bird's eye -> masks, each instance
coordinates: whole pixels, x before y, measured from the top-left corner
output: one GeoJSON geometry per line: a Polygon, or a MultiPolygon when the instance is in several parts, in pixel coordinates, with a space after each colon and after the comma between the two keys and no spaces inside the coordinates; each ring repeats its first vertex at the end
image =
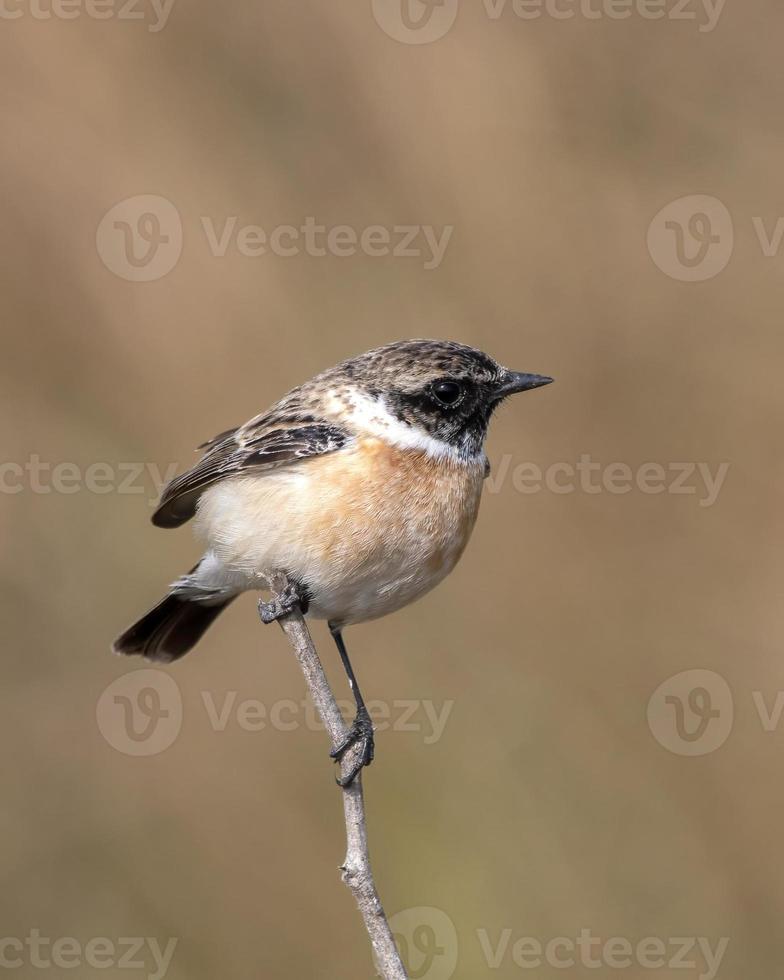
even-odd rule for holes
{"type": "Polygon", "coordinates": [[[457,382],[449,380],[445,380],[434,383],[432,389],[435,399],[441,404],[448,407],[454,407],[462,399],[464,392],[463,386],[457,382]]]}

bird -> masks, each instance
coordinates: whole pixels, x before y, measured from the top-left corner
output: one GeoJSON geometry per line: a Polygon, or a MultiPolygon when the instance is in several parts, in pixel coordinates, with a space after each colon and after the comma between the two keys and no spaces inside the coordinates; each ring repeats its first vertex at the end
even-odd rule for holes
{"type": "Polygon", "coordinates": [[[346,627],[385,616],[424,596],[450,573],[464,551],[476,521],[483,484],[490,471],[484,445],[493,411],[510,395],[550,384],[552,377],[509,370],[481,350],[455,341],[414,339],[387,344],[341,362],[288,392],[266,411],[202,444],[200,461],[165,485],[151,522],[159,528],[177,528],[191,519],[206,551],[195,566],[171,585],[165,597],[114,642],[114,652],[169,664],[188,652],[222,611],[243,591],[265,591],[272,573],[284,573],[290,585],[272,601],[258,600],[261,621],[270,623],[299,608],[306,617],[327,621],[356,702],[356,715],[344,741],[330,753],[338,762],[352,745],[358,745],[352,770],[337,781],[346,787],[375,756],[373,727],[342,637],[346,627]]]}

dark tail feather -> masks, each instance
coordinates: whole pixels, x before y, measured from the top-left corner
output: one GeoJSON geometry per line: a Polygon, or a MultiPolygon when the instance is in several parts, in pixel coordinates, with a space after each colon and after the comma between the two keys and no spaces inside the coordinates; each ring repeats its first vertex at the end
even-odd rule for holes
{"type": "Polygon", "coordinates": [[[193,601],[169,594],[137,622],[125,631],[113,644],[114,652],[125,655],[141,655],[150,660],[160,662],[171,662],[183,656],[196,644],[213,621],[230,603],[234,596],[216,604],[207,605],[203,602],[193,601]]]}

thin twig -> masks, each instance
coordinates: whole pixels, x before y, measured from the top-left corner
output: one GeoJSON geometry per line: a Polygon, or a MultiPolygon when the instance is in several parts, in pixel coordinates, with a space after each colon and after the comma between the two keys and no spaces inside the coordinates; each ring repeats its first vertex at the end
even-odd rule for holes
{"type": "MultiPolygon", "coordinates": [[[[346,857],[341,868],[343,881],[353,894],[363,918],[373,950],[377,969],[384,980],[407,980],[407,976],[394,941],[390,927],[377,892],[370,864],[361,772],[350,786],[342,788],[347,844],[346,857]]],[[[346,736],[347,730],[303,617],[297,609],[278,621],[292,646],[304,675],[310,696],[330,737],[333,749],[342,743],[346,736]]],[[[279,596],[289,583],[285,575],[278,573],[270,576],[269,584],[274,596],[279,596]]],[[[345,777],[351,770],[360,747],[354,745],[341,760],[341,775],[345,777]]]]}

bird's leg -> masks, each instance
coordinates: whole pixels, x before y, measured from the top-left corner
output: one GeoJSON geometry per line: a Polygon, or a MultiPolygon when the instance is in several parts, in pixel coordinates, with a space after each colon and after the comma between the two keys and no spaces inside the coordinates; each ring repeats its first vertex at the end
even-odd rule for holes
{"type": "Polygon", "coordinates": [[[346,776],[337,778],[338,783],[343,787],[349,786],[364,766],[370,766],[374,757],[374,732],[370,716],[365,704],[350,662],[339,626],[330,623],[329,628],[338,649],[355,700],[357,711],[355,718],[343,742],[334,749],[330,754],[333,759],[340,761],[348,750],[358,742],[361,747],[356,763],[346,776]]]}
{"type": "Polygon", "coordinates": [[[269,602],[259,598],[258,609],[261,620],[265,625],[271,623],[299,608],[304,615],[308,610],[310,595],[306,587],[289,579],[289,583],[281,593],[273,597],[269,602]]]}

